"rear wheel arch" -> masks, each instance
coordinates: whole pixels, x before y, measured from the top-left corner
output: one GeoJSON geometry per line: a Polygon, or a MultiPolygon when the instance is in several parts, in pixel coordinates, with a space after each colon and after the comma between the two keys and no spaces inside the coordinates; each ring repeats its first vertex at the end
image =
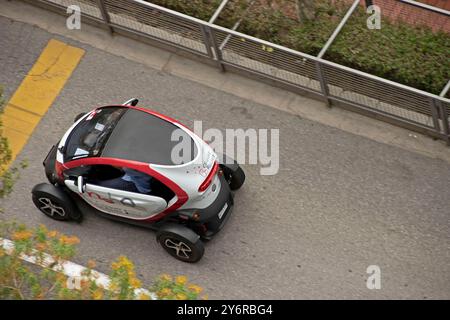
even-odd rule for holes
{"type": "Polygon", "coordinates": [[[159,237],[164,233],[171,233],[179,235],[185,238],[191,242],[193,243],[197,242],[200,238],[200,236],[192,230],[188,228],[178,224],[174,223],[168,223],[163,225],[158,229],[157,234],[157,239],[159,242],[159,237]]]}

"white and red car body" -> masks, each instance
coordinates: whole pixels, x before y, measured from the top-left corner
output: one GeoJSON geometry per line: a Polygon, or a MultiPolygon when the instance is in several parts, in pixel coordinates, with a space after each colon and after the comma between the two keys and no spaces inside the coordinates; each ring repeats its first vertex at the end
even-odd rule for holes
{"type": "Polygon", "coordinates": [[[64,156],[61,151],[72,131],[83,121],[89,121],[99,109],[94,110],[86,114],[79,119],[69,128],[60,141],[56,151],[55,174],[59,182],[78,195],[94,208],[107,214],[133,220],[140,223],[153,223],[163,220],[178,211],[182,217],[184,212],[200,213],[198,220],[203,223],[202,227],[204,232],[214,233],[219,230],[207,230],[208,217],[201,217],[205,210],[208,216],[212,215],[207,211],[213,207],[215,219],[214,228],[220,229],[223,224],[220,220],[227,215],[233,204],[232,197],[228,185],[224,179],[218,161],[218,157],[211,147],[185,126],[176,120],[147,109],[129,105],[117,105],[110,107],[130,108],[171,123],[189,135],[193,140],[198,151],[192,161],[176,165],[140,162],[127,159],[98,156],[99,157],[86,157],[68,161],[64,161],[64,156]],[[64,171],[74,168],[94,165],[107,165],[130,168],[147,174],[157,179],[176,194],[170,201],[148,195],[132,193],[126,191],[109,189],[87,183],[84,192],[79,192],[76,180],[71,180],[64,177],[64,171]],[[131,201],[132,206],[126,201],[131,201]],[[219,204],[217,198],[221,198],[219,204]]]}

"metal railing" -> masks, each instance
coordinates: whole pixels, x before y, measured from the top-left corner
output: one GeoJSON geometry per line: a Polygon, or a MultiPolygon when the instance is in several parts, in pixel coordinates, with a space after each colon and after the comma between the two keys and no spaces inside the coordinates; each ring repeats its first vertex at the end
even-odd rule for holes
{"type": "MultiPolygon", "coordinates": [[[[450,82],[443,89],[439,96],[391,81],[323,59],[326,52],[358,5],[366,5],[367,1],[354,1],[349,10],[329,39],[317,57],[278,45],[226,28],[141,0],[34,0],[32,4],[43,4],[57,9],[65,15],[68,5],[78,5],[85,20],[104,24],[114,31],[141,36],[213,61],[223,70],[231,68],[262,77],[290,89],[310,93],[323,98],[330,106],[335,103],[370,116],[415,130],[446,141],[450,146],[449,116],[450,112],[450,99],[445,97],[450,89],[450,82]]],[[[426,24],[429,20],[428,15],[437,15],[430,20],[449,19],[450,12],[440,9],[425,7],[410,0],[373,0],[374,4],[393,9],[391,15],[407,15],[408,10],[426,10],[420,19],[426,24]]],[[[226,4],[225,0],[209,21],[214,21],[226,4]]]]}

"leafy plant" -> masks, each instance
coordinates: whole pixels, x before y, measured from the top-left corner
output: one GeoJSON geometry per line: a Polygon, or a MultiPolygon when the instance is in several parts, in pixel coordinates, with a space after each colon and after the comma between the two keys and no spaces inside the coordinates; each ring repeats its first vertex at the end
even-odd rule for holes
{"type": "Polygon", "coordinates": [[[366,15],[360,8],[349,21],[327,53],[326,58],[333,61],[404,84],[433,93],[439,94],[450,77],[450,64],[447,56],[450,51],[450,35],[444,32],[435,32],[424,26],[414,26],[383,19],[381,30],[371,30],[366,27],[366,15]]]}
{"type": "MultiPolygon", "coordinates": [[[[367,16],[362,6],[357,9],[327,53],[325,58],[344,65],[429,92],[439,94],[450,77],[450,65],[448,61],[448,52],[450,52],[450,34],[443,32],[435,32],[425,26],[415,26],[405,23],[383,19],[381,30],[369,30],[366,23],[367,16]]],[[[230,28],[242,18],[238,31],[265,40],[313,55],[317,55],[349,8],[349,1],[337,0],[316,0],[314,6],[316,11],[314,19],[296,19],[294,15],[287,14],[295,5],[295,1],[265,0],[230,0],[216,22],[219,25],[230,28]],[[253,4],[249,10],[249,2],[253,4]]],[[[149,0],[148,1],[208,21],[221,1],[207,0],[149,0]]]]}
{"type": "MultiPolygon", "coordinates": [[[[450,35],[444,32],[436,32],[425,26],[416,26],[384,19],[380,30],[372,30],[367,28],[365,10],[360,7],[353,15],[326,54],[325,58],[334,62],[433,93],[438,95],[450,77],[450,63],[448,63],[448,52],[450,52],[450,35]]],[[[269,11],[262,8],[255,9],[255,13],[248,15],[243,22],[239,31],[306,53],[314,55],[318,54],[349,7],[337,3],[333,4],[327,0],[320,0],[316,6],[317,10],[315,19],[299,22],[282,16],[281,11],[273,10],[269,11]]]]}
{"type": "MultiPolygon", "coordinates": [[[[156,282],[152,288],[152,291],[156,293],[159,299],[164,300],[194,300],[198,299],[203,290],[200,286],[194,284],[188,283],[188,278],[185,276],[178,276],[174,278],[167,274],[163,274],[158,278],[156,282]]],[[[204,295],[200,298],[204,299],[208,299],[207,295],[204,295]]]]}
{"type": "MultiPolygon", "coordinates": [[[[61,272],[64,261],[73,258],[76,254],[76,246],[80,241],[77,237],[64,235],[54,230],[49,230],[43,225],[33,229],[16,223],[0,222],[0,237],[13,239],[13,248],[6,249],[0,244],[0,299],[53,299],[74,300],[129,300],[134,299],[147,300],[152,298],[149,292],[142,289],[142,282],[137,278],[133,262],[126,257],[121,256],[111,264],[112,270],[109,275],[110,283],[106,286],[98,281],[99,274],[93,270],[96,264],[94,260],[88,261],[88,267],[82,274],[77,286],[71,285],[73,279],[69,279],[61,272]],[[34,265],[23,260],[24,256],[35,258],[34,265]],[[43,269],[39,266],[48,266],[43,269]]],[[[187,277],[181,276],[173,277],[167,274],[158,277],[152,289],[160,299],[175,299],[182,300],[199,298],[203,289],[197,285],[188,283],[187,277]]]]}
{"type": "MultiPolygon", "coordinates": [[[[8,167],[8,165],[12,159],[12,155],[10,147],[7,138],[3,134],[3,128],[1,118],[0,119],[0,198],[4,197],[10,193],[15,182],[19,176],[19,169],[20,168],[24,168],[28,165],[26,161],[22,161],[19,165],[19,167],[8,167]]],[[[0,114],[4,103],[3,96],[3,89],[0,85],[0,114]]]]}

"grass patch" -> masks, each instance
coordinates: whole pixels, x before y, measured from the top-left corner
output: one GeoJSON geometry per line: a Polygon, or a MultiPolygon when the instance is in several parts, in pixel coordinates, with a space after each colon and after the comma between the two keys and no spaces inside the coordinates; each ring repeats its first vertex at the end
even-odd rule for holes
{"type": "MultiPolygon", "coordinates": [[[[381,30],[369,30],[366,24],[367,16],[363,7],[359,6],[325,56],[328,60],[438,95],[450,78],[449,54],[450,50],[450,35],[443,32],[435,32],[427,27],[414,26],[404,23],[383,19],[381,30]]],[[[316,19],[300,22],[296,18],[294,1],[266,0],[256,0],[249,10],[247,0],[231,0],[216,21],[218,25],[230,28],[244,15],[243,19],[237,31],[296,50],[313,55],[317,55],[349,8],[348,2],[336,0],[317,0],[316,19]]],[[[221,0],[152,0],[152,2],[166,7],[208,21],[220,4],[221,0]]]]}
{"type": "Polygon", "coordinates": [[[367,17],[360,8],[348,22],[326,55],[326,59],[388,79],[436,94],[440,94],[450,77],[450,35],[444,32],[433,32],[429,27],[420,27],[383,20],[381,30],[371,30],[365,27],[367,17]]]}

